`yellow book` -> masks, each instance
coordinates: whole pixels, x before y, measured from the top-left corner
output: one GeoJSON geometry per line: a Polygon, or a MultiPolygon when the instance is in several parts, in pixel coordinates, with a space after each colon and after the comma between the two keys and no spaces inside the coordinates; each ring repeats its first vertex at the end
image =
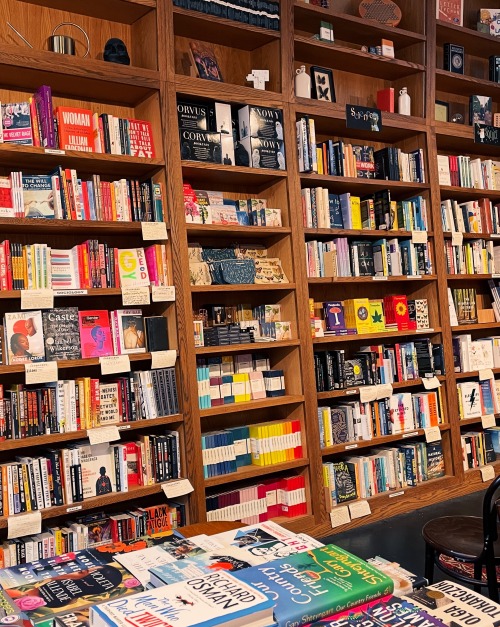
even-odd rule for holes
{"type": "Polygon", "coordinates": [[[369,298],[360,298],[358,299],[349,299],[344,302],[344,310],[346,325],[347,328],[356,328],[358,334],[367,334],[371,332],[371,326],[369,316],[369,298]]]}
{"type": "Polygon", "coordinates": [[[264,429],[267,429],[268,438],[267,439],[270,457],[270,464],[276,464],[280,462],[279,440],[278,437],[278,425],[275,423],[268,423],[270,424],[264,425],[264,429]]]}
{"type": "Polygon", "coordinates": [[[369,300],[369,316],[371,332],[375,333],[379,332],[383,332],[386,330],[385,325],[385,319],[382,300],[369,300]]]}
{"type": "Polygon", "coordinates": [[[317,164],[318,174],[324,174],[323,158],[323,154],[322,149],[317,147],[316,150],[317,164]]]}
{"type": "Polygon", "coordinates": [[[279,460],[281,463],[284,462],[289,461],[289,451],[290,451],[287,440],[288,426],[288,422],[278,423],[277,428],[278,435],[279,455],[279,460]]]}
{"type": "MultiPolygon", "coordinates": [[[[23,483],[25,496],[26,510],[28,512],[32,511],[32,507],[30,495],[27,465],[23,462],[21,465],[23,483]]],[[[51,476],[49,472],[49,482],[51,476]]]]}
{"type": "Polygon", "coordinates": [[[86,377],[84,379],[85,410],[85,423],[87,429],[92,428],[91,401],[91,387],[90,378],[86,377]]]}
{"type": "Polygon", "coordinates": [[[261,425],[251,425],[249,428],[249,434],[251,455],[252,465],[264,466],[264,458],[262,449],[261,438],[261,425]]]}
{"type": "Polygon", "coordinates": [[[264,461],[264,465],[268,466],[273,464],[272,445],[270,440],[271,436],[269,429],[269,425],[264,424],[261,425],[262,441],[263,455],[264,461]]]}
{"type": "Polygon", "coordinates": [[[392,224],[392,230],[398,230],[399,228],[398,219],[397,206],[397,202],[391,199],[390,204],[390,212],[392,224]]]}
{"type": "Polygon", "coordinates": [[[245,402],[250,400],[248,392],[249,384],[249,379],[247,373],[243,373],[239,374],[233,374],[232,377],[233,380],[232,389],[233,394],[235,403],[241,402],[245,402]]]}
{"type": "Polygon", "coordinates": [[[350,207],[352,219],[352,228],[362,230],[361,207],[361,202],[360,197],[351,195],[350,198],[350,207]]]}
{"type": "Polygon", "coordinates": [[[23,276],[25,289],[29,288],[28,287],[28,274],[27,253],[27,247],[23,245],[22,252],[23,276]]]}
{"type": "Polygon", "coordinates": [[[322,408],[322,417],[324,434],[325,446],[328,447],[333,445],[333,441],[331,425],[331,416],[329,408],[322,408]]]}

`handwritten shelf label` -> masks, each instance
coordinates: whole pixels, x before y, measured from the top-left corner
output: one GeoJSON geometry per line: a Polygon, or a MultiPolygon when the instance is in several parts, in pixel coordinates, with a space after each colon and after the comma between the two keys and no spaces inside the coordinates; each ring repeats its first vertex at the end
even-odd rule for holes
{"type": "Polygon", "coordinates": [[[435,376],[428,378],[424,378],[422,379],[422,383],[423,385],[426,390],[432,390],[441,387],[441,383],[437,377],[435,376]]]}
{"type": "Polygon", "coordinates": [[[119,355],[115,356],[108,356],[100,357],[99,359],[101,367],[101,374],[106,375],[119,373],[126,372],[130,371],[130,360],[129,355],[119,355]]]}
{"type": "Polygon", "coordinates": [[[158,240],[167,240],[168,236],[166,228],[166,224],[163,222],[141,222],[142,235],[143,241],[158,240]]]}
{"type": "Polygon", "coordinates": [[[152,294],[152,302],[171,302],[175,301],[175,286],[152,286],[151,290],[152,294]]]}
{"type": "Polygon", "coordinates": [[[36,511],[12,516],[8,516],[7,520],[8,532],[8,539],[14,539],[29,535],[41,533],[41,528],[42,520],[40,511],[36,511]]]}
{"type": "Polygon", "coordinates": [[[346,506],[338,506],[333,509],[330,513],[331,526],[334,528],[350,523],[351,519],[348,507],[346,506]]]}
{"type": "Polygon", "coordinates": [[[441,432],[438,426],[434,426],[432,427],[428,427],[424,429],[425,437],[427,443],[436,442],[441,440],[442,439],[441,432]]]}
{"type": "Polygon", "coordinates": [[[54,291],[51,289],[28,289],[24,290],[21,290],[21,310],[38,309],[50,309],[54,307],[54,291]]]}
{"type": "Polygon", "coordinates": [[[101,427],[87,430],[87,434],[89,441],[91,445],[95,445],[103,443],[108,443],[113,441],[120,440],[120,434],[117,425],[110,425],[101,427]]]}
{"type": "Polygon", "coordinates": [[[25,364],[25,381],[27,385],[50,383],[54,382],[58,380],[58,365],[56,361],[51,362],[29,363],[25,364]]]}
{"type": "Polygon", "coordinates": [[[149,287],[145,286],[140,287],[130,287],[122,289],[122,302],[123,306],[150,305],[150,294],[149,287]]]}
{"type": "Polygon", "coordinates": [[[427,243],[428,240],[428,236],[427,231],[414,230],[413,232],[412,230],[412,243],[417,244],[423,244],[427,243]]]}
{"type": "Polygon", "coordinates": [[[496,422],[495,415],[493,414],[490,414],[486,415],[482,415],[481,420],[482,426],[484,429],[494,427],[496,426],[496,422]]]}
{"type": "Polygon", "coordinates": [[[151,368],[154,369],[163,368],[167,368],[175,366],[176,361],[177,357],[177,350],[166,350],[164,351],[153,351],[151,354],[151,368]]]}
{"type": "Polygon", "coordinates": [[[367,516],[371,514],[370,506],[367,500],[361,500],[353,503],[349,505],[349,508],[351,519],[361,518],[367,516]]]}
{"type": "Polygon", "coordinates": [[[168,498],[174,498],[186,495],[194,491],[194,489],[192,485],[188,479],[179,479],[181,480],[176,480],[165,483],[161,486],[163,491],[168,498]]]}
{"type": "Polygon", "coordinates": [[[482,477],[482,481],[484,482],[492,480],[495,478],[495,470],[493,466],[489,465],[480,468],[481,475],[482,477]]]}

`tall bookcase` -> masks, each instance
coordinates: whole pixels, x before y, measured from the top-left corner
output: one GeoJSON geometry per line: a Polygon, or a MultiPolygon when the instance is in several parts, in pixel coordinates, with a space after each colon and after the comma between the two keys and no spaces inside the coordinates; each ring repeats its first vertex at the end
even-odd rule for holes
{"type": "MultiPolygon", "coordinates": [[[[268,30],[174,6],[171,0],[110,0],[106,2],[58,0],[0,1],[6,16],[35,47],[30,49],[19,42],[5,24],[1,27],[0,62],[2,73],[0,100],[17,100],[30,95],[42,84],[51,84],[56,102],[152,121],[157,157],[149,159],[67,152],[64,156],[29,147],[0,145],[0,165],[5,173],[13,169],[45,173],[58,164],[105,176],[152,176],[164,184],[169,238],[168,257],[176,290],[176,303],[152,303],[147,311],[167,316],[171,347],[178,350],[177,371],[181,414],[131,426],[149,432],[171,423],[181,434],[183,475],[190,479],[195,491],[186,496],[189,522],[206,521],[206,497],[219,490],[258,483],[261,477],[305,476],[308,513],[296,519],[278,520],[293,529],[323,536],[332,530],[323,490],[322,463],[354,452],[364,453],[377,446],[404,441],[405,433],[320,450],[317,404],[358,395],[360,391],[316,393],[313,357],[314,351],[410,338],[413,332],[392,332],[359,336],[311,339],[309,300],[340,300],[356,296],[377,297],[400,293],[429,300],[430,330],[422,335],[445,346],[446,375],[441,377],[444,421],[441,428],[446,473],[443,478],[369,499],[371,514],[338,529],[360,525],[484,487],[479,470],[463,471],[456,383],[463,375],[454,375],[452,336],[447,304],[447,287],[455,281],[446,276],[445,242],[440,213],[440,198],[477,198],[475,190],[438,187],[436,153],[494,156],[497,148],[474,145],[471,127],[434,121],[434,101],[453,98],[464,108],[470,94],[499,95],[500,87],[485,80],[485,59],[500,43],[471,29],[480,0],[465,0],[465,29],[436,22],[434,1],[397,0],[404,16],[397,29],[359,19],[356,0],[337,0],[328,10],[296,0],[280,0],[280,31],[268,30]],[[422,194],[430,210],[429,242],[433,253],[434,273],[420,278],[390,277],[385,282],[369,278],[307,279],[305,243],[312,239],[326,240],[339,235],[352,239],[382,237],[386,232],[303,228],[301,188],[320,184],[335,193],[348,191],[362,196],[388,187],[394,200],[422,194]],[[269,106],[283,110],[288,169],[280,171],[181,161],[176,105],[178,100],[269,106]],[[425,154],[426,184],[343,178],[299,173],[296,152],[296,120],[303,114],[315,119],[317,140],[335,137],[362,141],[376,147],[395,146],[407,151],[421,148],[425,154]],[[287,418],[301,421],[304,458],[268,467],[246,466],[234,474],[204,479],[200,436],[208,430],[287,418]],[[268,353],[272,367],[285,370],[286,396],[199,410],[196,357],[258,351],[268,353]],[[265,345],[195,348],[191,312],[207,304],[243,302],[279,302],[287,319],[294,323],[294,339],[265,345]],[[281,261],[290,282],[276,286],[190,286],[188,244],[193,242],[222,247],[235,242],[261,242],[281,261]],[[262,197],[283,211],[283,227],[250,227],[185,224],[182,182],[190,182],[193,188],[223,191],[230,198],[262,197]],[[345,104],[375,106],[376,92],[384,87],[407,87],[412,99],[412,116],[384,113],[381,133],[370,133],[346,128],[345,104]],[[294,72],[300,65],[333,67],[336,93],[335,104],[294,97],[294,72]],[[62,21],[78,23],[90,34],[91,57],[84,59],[47,53],[45,38],[62,21]],[[188,60],[189,40],[213,43],[225,83],[194,78],[188,60]],[[463,78],[441,70],[444,42],[463,44],[472,60],[463,78]],[[108,37],[120,37],[128,46],[132,62],[129,67],[105,63],[99,57],[108,37]],[[396,59],[388,59],[360,51],[360,44],[378,45],[383,37],[395,42],[396,59]],[[254,68],[269,68],[271,77],[264,92],[249,87],[244,78],[254,68]],[[334,24],[335,44],[312,39],[323,19],[334,24]]],[[[2,235],[24,242],[42,241],[57,246],[77,244],[91,234],[125,245],[141,245],[141,228],[135,223],[4,220],[0,224],[2,235]]],[[[119,508],[121,502],[161,502],[161,486],[157,485],[82,502],[82,509],[119,508]]],[[[87,295],[56,299],[56,306],[120,308],[121,291],[89,290],[87,295]]],[[[66,442],[85,436],[82,432],[0,443],[1,461],[12,459],[14,449],[66,442]]],[[[97,372],[97,359],[59,363],[59,372],[77,376],[97,372]]],[[[19,292],[0,292],[1,313],[20,310],[19,292]]],[[[0,366],[1,383],[22,383],[21,367],[0,366]]],[[[43,510],[43,519],[65,517],[67,507],[43,510]]],[[[423,390],[421,380],[393,385],[395,389],[423,390]]],[[[148,367],[150,355],[132,356],[132,367],[148,367]]],[[[473,287],[488,277],[460,277],[462,284],[473,287]]],[[[497,322],[466,330],[476,333],[497,328],[497,322]]],[[[411,436],[422,440],[424,430],[415,430],[411,436]]],[[[408,232],[393,232],[392,237],[403,237],[408,232]]],[[[77,53],[83,53],[83,43],[78,40],[77,53]]],[[[500,192],[487,192],[492,199],[500,192]]]]}

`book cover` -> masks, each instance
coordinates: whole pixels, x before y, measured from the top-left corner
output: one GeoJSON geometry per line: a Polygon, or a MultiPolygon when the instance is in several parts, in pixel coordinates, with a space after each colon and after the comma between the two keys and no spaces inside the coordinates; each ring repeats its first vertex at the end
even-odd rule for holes
{"type": "Polygon", "coordinates": [[[6,313],[4,318],[5,324],[5,341],[8,364],[15,364],[45,361],[45,350],[43,330],[42,314],[40,310],[35,311],[29,311],[6,313]]]}
{"type": "Polygon", "coordinates": [[[463,26],[463,4],[464,0],[437,0],[436,7],[436,19],[450,22],[458,26],[463,26]]]}
{"type": "Polygon", "coordinates": [[[64,614],[54,616],[55,627],[90,627],[89,613],[89,609],[84,609],[73,612],[66,613],[64,614]]]}
{"type": "Polygon", "coordinates": [[[470,124],[488,125],[492,125],[492,98],[487,96],[473,95],[470,98],[470,124]]]}
{"type": "Polygon", "coordinates": [[[81,108],[58,106],[54,111],[57,121],[58,126],[59,148],[63,150],[69,150],[89,152],[94,152],[93,111],[81,108]]]}
{"type": "Polygon", "coordinates": [[[93,445],[79,445],[82,476],[82,486],[84,499],[98,496],[102,496],[116,491],[116,485],[114,469],[115,462],[114,461],[112,450],[108,443],[93,445]]]}
{"type": "Polygon", "coordinates": [[[129,153],[132,156],[144,158],[155,158],[155,152],[153,136],[151,123],[143,120],[128,119],[129,153]]]}
{"type": "Polygon", "coordinates": [[[82,358],[95,358],[113,355],[113,346],[109,322],[109,314],[107,310],[88,310],[88,311],[78,311],[81,343],[82,358]]]}
{"type": "Polygon", "coordinates": [[[78,309],[75,307],[68,307],[64,308],[58,308],[42,311],[43,331],[45,343],[45,356],[47,361],[81,359],[80,333],[79,326],[78,309]]]}
{"type": "Polygon", "coordinates": [[[222,153],[221,134],[216,132],[196,131],[192,130],[180,129],[181,159],[215,163],[222,163],[222,153]]]}
{"type": "Polygon", "coordinates": [[[255,566],[235,573],[235,578],[252,585],[258,590],[264,590],[270,599],[275,602],[274,617],[279,627],[284,627],[293,624],[298,627],[340,611],[391,593],[393,589],[393,581],[386,575],[370,564],[334,545],[330,544],[325,546],[277,560],[265,565],[255,566]]]}
{"type": "Polygon", "coordinates": [[[117,555],[114,559],[118,562],[132,574],[135,578],[139,580],[145,589],[152,587],[150,570],[161,567],[176,561],[174,557],[167,552],[160,546],[154,546],[129,553],[117,555]]]}
{"type": "Polygon", "coordinates": [[[116,382],[112,382],[110,383],[100,383],[99,388],[99,422],[100,426],[115,424],[121,423],[120,399],[121,395],[120,388],[120,384],[116,382]]]}
{"type": "Polygon", "coordinates": [[[52,179],[51,175],[26,175],[22,174],[22,187],[23,191],[22,195],[24,208],[24,216],[28,218],[54,218],[54,198],[52,186],[52,179]]]}
{"type": "Polygon", "coordinates": [[[351,471],[349,463],[342,461],[337,462],[333,462],[336,495],[338,504],[342,504],[345,502],[356,499],[358,497],[355,477],[355,474],[351,471]]]}
{"type": "Polygon", "coordinates": [[[3,133],[3,141],[7,143],[14,143],[28,145],[33,145],[33,139],[31,115],[29,102],[22,102],[20,103],[13,103],[1,104],[1,113],[3,133]]]}
{"type": "Polygon", "coordinates": [[[240,624],[244,624],[246,615],[253,621],[259,620],[268,625],[273,624],[272,612],[273,602],[265,595],[243,582],[236,579],[229,573],[218,571],[199,577],[135,595],[128,598],[116,600],[92,607],[90,615],[93,627],[142,627],[146,621],[159,625],[173,624],[177,627],[195,627],[200,624],[207,626],[239,619],[240,624]]]}
{"type": "Polygon", "coordinates": [[[199,78],[215,81],[223,82],[223,78],[213,47],[206,42],[192,41],[189,42],[191,57],[199,78]]]}
{"type": "Polygon", "coordinates": [[[116,324],[118,336],[119,352],[121,354],[141,353],[146,351],[145,344],[145,340],[144,323],[141,309],[136,309],[116,310],[116,324]]]}
{"type": "Polygon", "coordinates": [[[141,287],[150,285],[150,281],[144,248],[133,248],[129,249],[118,249],[118,267],[121,287],[141,287]]]}

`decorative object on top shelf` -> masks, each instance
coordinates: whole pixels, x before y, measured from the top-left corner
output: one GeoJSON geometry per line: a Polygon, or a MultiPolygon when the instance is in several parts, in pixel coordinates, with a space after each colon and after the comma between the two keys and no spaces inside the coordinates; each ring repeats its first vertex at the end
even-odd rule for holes
{"type": "Polygon", "coordinates": [[[401,115],[411,115],[411,99],[407,91],[407,87],[403,87],[399,92],[398,105],[398,113],[401,115]]]}
{"type": "Polygon", "coordinates": [[[435,121],[449,122],[449,103],[442,101],[435,101],[435,121]]]}
{"type": "Polygon", "coordinates": [[[395,108],[394,87],[384,89],[377,91],[377,108],[383,111],[394,113],[395,108]]]}
{"type": "Polygon", "coordinates": [[[363,19],[376,21],[388,26],[397,26],[401,20],[402,16],[401,10],[397,4],[391,0],[362,0],[359,6],[359,14],[363,19]]]}
{"type": "Polygon", "coordinates": [[[253,82],[254,89],[265,90],[266,84],[269,80],[269,70],[260,70],[252,69],[252,72],[246,76],[246,82],[253,82]]]}
{"type": "Polygon", "coordinates": [[[306,68],[303,64],[299,69],[296,70],[295,83],[295,97],[310,98],[311,96],[311,78],[307,72],[306,68]]]}
{"type": "Polygon", "coordinates": [[[320,26],[319,34],[314,36],[316,38],[323,42],[329,42],[334,43],[334,35],[332,23],[324,21],[321,21],[320,26]]]}
{"type": "Polygon", "coordinates": [[[201,78],[214,81],[223,82],[223,78],[214,50],[209,44],[195,41],[189,43],[193,64],[197,71],[199,78],[201,78]]]}
{"type": "Polygon", "coordinates": [[[387,58],[394,58],[395,56],[394,48],[394,44],[392,40],[385,39],[381,39],[381,55],[387,58]]]}
{"type": "Polygon", "coordinates": [[[500,8],[492,9],[486,9],[481,8],[478,13],[477,32],[482,32],[496,37],[500,36],[500,8]]]}
{"type": "Polygon", "coordinates": [[[312,97],[321,101],[332,102],[336,102],[333,74],[332,69],[316,66],[312,66],[310,67],[312,82],[312,97]]]}
{"type": "Polygon", "coordinates": [[[464,116],[460,113],[457,112],[452,115],[450,121],[457,124],[464,124],[464,116]]]}
{"type": "Polygon", "coordinates": [[[72,26],[80,30],[84,35],[86,40],[87,48],[83,58],[88,57],[90,50],[90,40],[85,30],[78,25],[72,22],[62,22],[56,26],[48,40],[49,50],[57,53],[75,56],[76,55],[74,38],[62,35],[56,35],[56,31],[62,26],[72,26]]]}
{"type": "Polygon", "coordinates": [[[130,59],[125,43],[121,39],[117,38],[111,38],[106,42],[103,54],[104,61],[125,65],[130,65],[130,59]]]}
{"type": "Polygon", "coordinates": [[[464,73],[464,47],[455,44],[445,43],[443,47],[443,69],[450,72],[463,75],[464,73]]]}
{"type": "Polygon", "coordinates": [[[463,26],[463,0],[437,0],[436,5],[436,19],[452,23],[458,26],[463,26]]]}

